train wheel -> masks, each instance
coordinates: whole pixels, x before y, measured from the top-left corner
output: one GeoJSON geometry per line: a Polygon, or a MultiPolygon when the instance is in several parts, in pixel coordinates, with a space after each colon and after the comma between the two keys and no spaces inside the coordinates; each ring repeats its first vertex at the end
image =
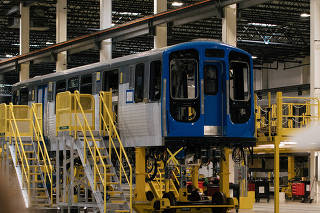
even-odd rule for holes
{"type": "MultiPolygon", "coordinates": [[[[227,201],[226,195],[225,197],[224,193],[220,192],[216,192],[212,197],[212,204],[218,205],[222,205],[226,204],[226,199],[227,201]]],[[[212,213],[225,213],[227,212],[227,208],[212,208],[212,213]]]]}
{"type": "MultiPolygon", "coordinates": [[[[168,198],[170,202],[170,206],[175,206],[176,204],[176,200],[175,196],[173,192],[167,192],[169,193],[165,193],[163,196],[163,198],[168,198]]],[[[176,209],[172,208],[168,209],[166,209],[162,212],[167,213],[175,213],[176,211],[176,209]]]]}

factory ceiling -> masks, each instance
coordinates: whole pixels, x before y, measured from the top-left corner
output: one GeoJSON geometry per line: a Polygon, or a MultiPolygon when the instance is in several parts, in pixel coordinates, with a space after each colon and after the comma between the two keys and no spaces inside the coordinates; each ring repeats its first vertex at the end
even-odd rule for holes
{"type": "MultiPolygon", "coordinates": [[[[274,61],[294,61],[298,58],[302,58],[309,55],[310,38],[310,15],[309,0],[280,0],[266,1],[256,0],[262,2],[255,7],[238,8],[237,31],[237,45],[255,56],[254,65],[258,67],[265,63],[270,63],[274,61]]],[[[30,5],[31,15],[30,50],[40,49],[54,44],[56,39],[56,17],[55,0],[29,1],[23,2],[30,5]]],[[[68,11],[67,34],[69,39],[94,32],[99,30],[99,15],[100,7],[99,0],[68,0],[68,11]]],[[[19,54],[19,0],[0,0],[0,58],[5,58],[19,54]]],[[[214,17],[184,25],[176,26],[168,26],[168,45],[200,38],[207,38],[221,40],[221,31],[222,25],[221,18],[214,17]]],[[[118,25],[139,18],[153,14],[153,0],[113,0],[112,6],[113,14],[113,24],[118,25]]],[[[113,44],[113,57],[117,57],[148,50],[153,48],[153,38],[150,34],[127,40],[117,42],[113,44]]],[[[89,50],[68,56],[68,68],[96,62],[100,59],[98,50],[89,50]]],[[[55,71],[55,63],[44,63],[31,65],[31,77],[55,71]]],[[[7,82],[13,83],[18,80],[17,73],[6,74],[7,82]]],[[[188,5],[201,0],[184,0],[182,5],[188,5]]],[[[171,3],[178,0],[168,0],[168,9],[177,8],[171,3]]]]}

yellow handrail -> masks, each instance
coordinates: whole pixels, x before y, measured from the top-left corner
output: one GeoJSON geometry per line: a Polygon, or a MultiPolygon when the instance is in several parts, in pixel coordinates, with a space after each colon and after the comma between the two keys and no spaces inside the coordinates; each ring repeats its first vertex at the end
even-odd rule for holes
{"type": "Polygon", "coordinates": [[[27,184],[27,187],[28,197],[30,197],[30,168],[24,147],[22,141],[18,126],[15,117],[14,113],[13,108],[14,107],[12,103],[10,103],[9,108],[9,114],[8,119],[10,130],[7,130],[11,133],[9,139],[9,143],[12,144],[12,135],[14,138],[15,142],[16,160],[17,164],[19,163],[18,158],[18,154],[21,161],[22,174],[22,178],[24,177],[27,184]]]}
{"type": "Polygon", "coordinates": [[[50,184],[50,194],[51,204],[53,204],[53,181],[52,177],[53,171],[53,167],[46,147],[45,142],[43,135],[41,126],[43,126],[39,124],[39,119],[37,115],[37,106],[40,108],[40,112],[38,112],[40,115],[42,120],[42,104],[32,104],[31,108],[33,117],[32,122],[34,134],[37,141],[38,147],[38,152],[37,154],[38,160],[43,159],[45,171],[45,174],[48,176],[50,184]]]}
{"type": "Polygon", "coordinates": [[[107,168],[106,164],[105,164],[102,156],[90,126],[88,122],[80,101],[80,93],[77,91],[75,91],[74,94],[75,95],[74,99],[75,113],[76,123],[74,131],[75,135],[75,137],[77,137],[78,129],[78,124],[83,135],[84,137],[84,160],[86,163],[87,155],[87,147],[93,159],[94,165],[94,189],[96,190],[97,186],[97,182],[100,180],[104,188],[104,212],[106,212],[107,208],[106,204],[107,200],[106,201],[107,195],[107,168]],[[92,139],[90,140],[94,145],[94,149],[91,148],[89,141],[87,137],[87,131],[89,131],[89,137],[92,139]],[[80,112],[80,115],[81,113],[84,122],[84,126],[80,123],[82,123],[77,112],[79,108],[80,112]],[[101,174],[99,165],[97,163],[97,158],[99,159],[99,163],[103,164],[102,165],[103,170],[103,174],[101,174]],[[97,174],[99,179],[97,181],[97,174]]]}
{"type": "Polygon", "coordinates": [[[316,97],[293,97],[283,96],[281,92],[277,92],[275,104],[271,104],[271,96],[272,95],[268,94],[268,106],[258,106],[255,100],[256,118],[256,125],[258,132],[257,137],[264,136],[268,135],[269,137],[273,135],[288,136],[292,134],[294,129],[307,127],[312,121],[320,121],[320,99],[316,97]],[[312,115],[311,108],[315,109],[314,110],[312,115]]]}
{"type": "Polygon", "coordinates": [[[122,171],[124,175],[127,182],[129,186],[130,192],[130,212],[132,212],[132,167],[129,160],[117,130],[113,120],[112,112],[110,112],[104,99],[106,94],[106,92],[100,92],[100,118],[103,123],[103,131],[107,130],[108,135],[109,139],[109,160],[111,161],[112,146],[115,153],[116,153],[117,159],[119,162],[120,168],[119,172],[120,186],[122,182],[122,171]],[[129,169],[129,177],[128,177],[123,165],[122,158],[123,154],[129,169]],[[108,125],[103,113],[104,112],[105,112],[109,121],[109,125],[108,125]],[[116,146],[114,138],[117,139],[119,147],[116,146]],[[119,148],[119,151],[118,153],[117,148],[119,148]]]}

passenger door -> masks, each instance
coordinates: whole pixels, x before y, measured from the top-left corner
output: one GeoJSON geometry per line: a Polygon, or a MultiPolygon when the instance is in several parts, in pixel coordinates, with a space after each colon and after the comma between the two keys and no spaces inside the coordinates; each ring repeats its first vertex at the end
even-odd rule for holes
{"type": "Polygon", "coordinates": [[[204,135],[208,135],[212,136],[221,135],[222,133],[222,127],[223,113],[222,109],[223,105],[222,86],[222,80],[221,82],[222,76],[223,64],[218,62],[205,62],[203,68],[203,80],[204,108],[204,135]]]}

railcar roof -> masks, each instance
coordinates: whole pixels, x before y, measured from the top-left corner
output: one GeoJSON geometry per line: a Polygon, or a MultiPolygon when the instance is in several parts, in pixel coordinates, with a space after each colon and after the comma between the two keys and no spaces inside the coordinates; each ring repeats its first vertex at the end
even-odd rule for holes
{"type": "Polygon", "coordinates": [[[175,47],[193,44],[193,45],[206,44],[212,44],[221,46],[227,48],[237,48],[232,46],[219,42],[211,40],[194,40],[194,41],[182,43],[166,47],[161,48],[139,53],[121,57],[113,59],[108,60],[104,62],[99,62],[70,69],[41,76],[36,76],[30,79],[17,83],[12,86],[16,87],[20,87],[27,86],[34,83],[39,84],[46,83],[50,81],[53,77],[55,80],[59,80],[67,78],[68,76],[82,73],[83,74],[88,73],[88,74],[99,70],[100,69],[106,69],[111,66],[122,62],[137,59],[143,57],[148,57],[163,53],[167,49],[175,47]]]}

